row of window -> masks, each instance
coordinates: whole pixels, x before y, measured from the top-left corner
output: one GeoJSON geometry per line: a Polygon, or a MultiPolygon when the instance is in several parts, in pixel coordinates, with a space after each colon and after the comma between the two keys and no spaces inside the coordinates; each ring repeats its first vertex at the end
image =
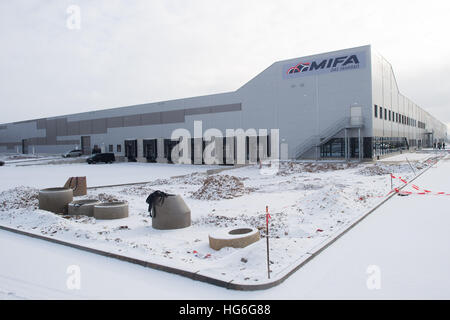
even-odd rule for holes
{"type": "Polygon", "coordinates": [[[374,105],[374,117],[394,122],[414,127],[418,127],[424,129],[425,129],[425,124],[421,122],[401,114],[387,109],[380,106],[374,105]]]}
{"type": "MultiPolygon", "coordinates": [[[[421,148],[423,144],[423,140],[409,139],[409,140],[405,137],[363,137],[363,158],[370,158],[373,156],[378,156],[397,152],[400,150],[406,150],[412,147],[417,147],[421,148]]],[[[322,158],[332,157],[337,158],[341,158],[345,157],[345,143],[344,138],[333,138],[325,144],[321,145],[320,149],[322,158]]],[[[349,151],[349,157],[358,157],[359,153],[359,145],[358,138],[350,138],[349,151]]]]}
{"type": "MultiPolygon", "coordinates": [[[[326,143],[320,146],[320,152],[322,158],[345,158],[345,138],[334,138],[326,143]]],[[[350,138],[348,148],[348,156],[351,158],[359,158],[359,143],[360,143],[358,138],[350,138]]],[[[372,149],[371,151],[372,143],[372,137],[364,137],[362,141],[362,148],[363,158],[372,158],[372,149]]]]}
{"type": "Polygon", "coordinates": [[[384,155],[402,150],[409,149],[408,140],[404,137],[373,137],[372,141],[373,153],[374,156],[384,155]]]}

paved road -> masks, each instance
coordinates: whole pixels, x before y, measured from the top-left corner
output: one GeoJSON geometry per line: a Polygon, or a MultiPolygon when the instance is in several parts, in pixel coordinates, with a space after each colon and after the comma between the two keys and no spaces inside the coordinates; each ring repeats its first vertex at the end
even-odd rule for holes
{"type": "MultiPolygon", "coordinates": [[[[421,299],[450,298],[450,196],[428,196],[413,195],[405,197],[396,196],[375,212],[282,284],[269,290],[254,292],[236,292],[157,271],[22,236],[0,231],[0,299],[43,298],[107,298],[190,299],[278,299],[339,298],[374,299],[407,298],[421,299]],[[69,265],[79,265],[81,274],[81,290],[68,290],[66,283],[69,276],[66,272],[69,265]]],[[[431,190],[450,192],[450,156],[445,159],[418,179],[415,184],[431,190]]]]}

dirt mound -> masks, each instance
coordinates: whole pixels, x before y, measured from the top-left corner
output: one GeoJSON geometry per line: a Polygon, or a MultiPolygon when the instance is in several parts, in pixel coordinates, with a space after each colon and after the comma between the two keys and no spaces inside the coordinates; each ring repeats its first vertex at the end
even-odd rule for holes
{"type": "Polygon", "coordinates": [[[174,177],[167,179],[157,179],[153,181],[146,184],[141,185],[127,186],[122,189],[120,193],[128,195],[146,196],[159,189],[164,189],[160,186],[165,186],[181,184],[190,185],[202,185],[205,179],[205,175],[200,173],[194,173],[190,174],[174,177]]]}
{"type": "Polygon", "coordinates": [[[129,186],[128,186],[121,190],[120,193],[127,195],[138,196],[147,196],[155,191],[156,189],[152,186],[148,184],[143,185],[129,186]]]}
{"type": "Polygon", "coordinates": [[[378,163],[373,165],[367,166],[357,172],[362,175],[369,176],[386,175],[391,173],[398,174],[413,173],[412,166],[416,170],[421,170],[427,167],[427,165],[423,163],[419,162],[414,162],[410,164],[406,163],[396,164],[390,164],[378,163]]]}
{"type": "Polygon", "coordinates": [[[171,178],[170,181],[173,184],[181,184],[198,185],[202,185],[206,179],[206,175],[203,173],[194,172],[194,173],[189,174],[171,178]]]}
{"type": "Polygon", "coordinates": [[[17,209],[31,209],[35,210],[38,209],[38,196],[39,190],[35,188],[21,186],[11,189],[7,190],[0,193],[0,211],[7,211],[17,209]]]}
{"type": "MultiPolygon", "coordinates": [[[[266,214],[262,213],[254,216],[245,215],[243,214],[231,217],[221,215],[209,214],[198,219],[192,221],[192,225],[205,225],[223,228],[233,227],[250,226],[256,228],[261,231],[261,236],[265,237],[266,229],[266,214]]],[[[271,213],[272,218],[270,224],[270,236],[277,238],[286,237],[288,234],[288,229],[287,214],[282,212],[277,213],[271,213]]]]}
{"type": "Polygon", "coordinates": [[[213,175],[206,178],[203,182],[203,184],[200,189],[199,189],[192,194],[193,198],[201,200],[213,200],[230,199],[241,196],[250,192],[254,190],[251,188],[246,188],[244,184],[240,178],[234,176],[224,175],[213,175]]]}
{"type": "Polygon", "coordinates": [[[350,168],[354,168],[359,165],[355,163],[323,163],[309,162],[303,163],[289,162],[285,162],[280,164],[280,169],[277,175],[282,176],[293,174],[306,172],[310,173],[319,172],[332,171],[349,169],[350,168]]]}
{"type": "Polygon", "coordinates": [[[384,175],[389,174],[393,171],[381,166],[377,165],[371,165],[373,166],[368,166],[360,170],[358,173],[362,175],[369,176],[384,175]]]}
{"type": "Polygon", "coordinates": [[[145,185],[147,186],[171,185],[178,184],[200,185],[202,185],[205,179],[205,174],[201,173],[194,172],[194,173],[173,177],[166,179],[157,179],[145,185]]]}
{"type": "Polygon", "coordinates": [[[98,200],[102,202],[112,202],[125,201],[123,200],[118,198],[113,195],[108,194],[104,193],[99,193],[97,196],[98,200]]]}

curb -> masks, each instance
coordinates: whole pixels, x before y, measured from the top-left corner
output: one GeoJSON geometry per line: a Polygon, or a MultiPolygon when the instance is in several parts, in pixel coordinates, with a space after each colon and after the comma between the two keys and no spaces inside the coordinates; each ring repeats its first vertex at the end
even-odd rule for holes
{"type": "MultiPolygon", "coordinates": [[[[175,268],[138,259],[109,252],[96,249],[60,240],[39,235],[0,225],[0,230],[8,231],[14,233],[62,245],[95,254],[120,260],[139,265],[144,267],[166,272],[186,277],[194,280],[199,281],[233,290],[246,291],[252,291],[268,289],[279,285],[306,264],[312,260],[330,246],[390,199],[398,193],[394,192],[383,200],[361,217],[337,235],[322,247],[312,254],[305,260],[294,267],[282,277],[274,281],[266,283],[249,285],[245,284],[238,284],[232,283],[233,279],[229,282],[214,278],[198,274],[199,271],[195,272],[188,271],[175,268]]],[[[426,172],[436,164],[431,165],[407,183],[397,189],[401,190],[426,172]]]]}

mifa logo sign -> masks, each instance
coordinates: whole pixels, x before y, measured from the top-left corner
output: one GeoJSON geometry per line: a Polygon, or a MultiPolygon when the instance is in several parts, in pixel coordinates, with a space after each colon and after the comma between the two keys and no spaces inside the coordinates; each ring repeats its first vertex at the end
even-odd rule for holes
{"type": "Polygon", "coordinates": [[[351,54],[332,57],[307,61],[294,64],[286,64],[283,68],[283,74],[285,78],[297,77],[325,73],[335,72],[348,70],[359,69],[365,67],[365,52],[357,52],[351,54]]]}

